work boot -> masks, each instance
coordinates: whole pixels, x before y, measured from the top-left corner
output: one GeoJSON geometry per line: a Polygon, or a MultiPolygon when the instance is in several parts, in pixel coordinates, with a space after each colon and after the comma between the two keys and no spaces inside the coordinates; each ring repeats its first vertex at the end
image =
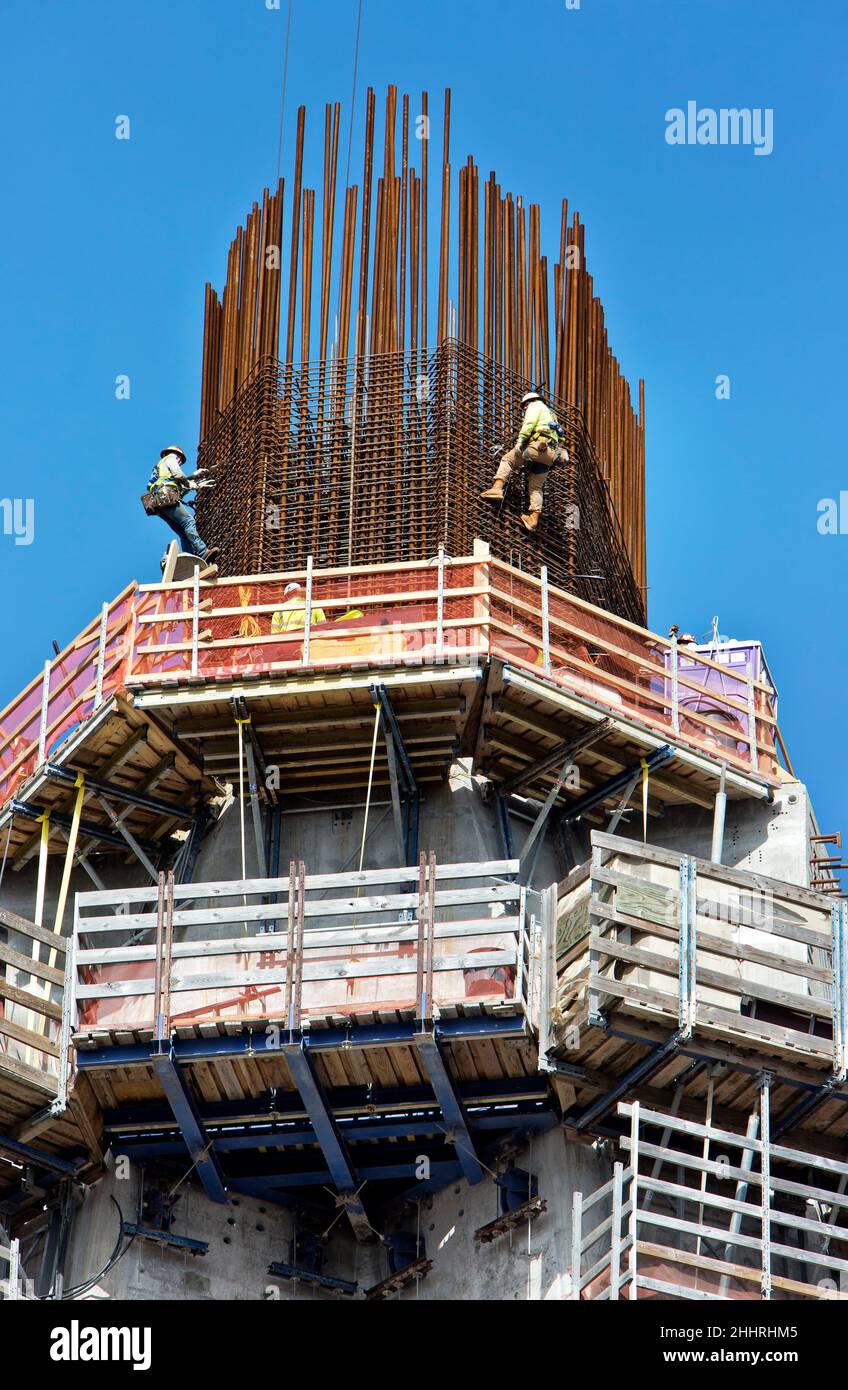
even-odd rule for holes
{"type": "Polygon", "coordinates": [[[208,549],[203,557],[204,562],[207,564],[212,564],[216,562],[219,557],[221,552],[219,547],[213,547],[208,549]]]}
{"type": "Polygon", "coordinates": [[[520,519],[526,531],[532,534],[537,528],[540,513],[534,511],[527,514],[522,514],[520,519]]]}
{"type": "Polygon", "coordinates": [[[505,484],[504,480],[496,478],[488,489],[480,493],[480,499],[498,501],[503,500],[505,484]]]}

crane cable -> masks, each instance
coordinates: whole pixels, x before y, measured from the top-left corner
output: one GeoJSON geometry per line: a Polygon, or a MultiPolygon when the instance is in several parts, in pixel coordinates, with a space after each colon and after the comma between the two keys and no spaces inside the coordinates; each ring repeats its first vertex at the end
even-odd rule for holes
{"type": "Polygon", "coordinates": [[[292,0],[289,0],[285,42],[281,99],[276,178],[276,182],[279,183],[282,153],[287,75],[292,9],[292,0]]]}

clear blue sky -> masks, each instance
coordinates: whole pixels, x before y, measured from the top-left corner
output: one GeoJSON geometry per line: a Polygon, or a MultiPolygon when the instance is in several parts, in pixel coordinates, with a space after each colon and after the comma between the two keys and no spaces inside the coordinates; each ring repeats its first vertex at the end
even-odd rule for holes
{"type": "MultiPolygon", "coordinates": [[[[845,270],[844,81],[848,9],[843,0],[588,0],[570,12],[562,0],[427,0],[427,4],[364,0],[352,177],[358,177],[364,88],[428,91],[437,110],[445,84],[453,87],[453,166],[470,151],[510,189],[542,201],[545,250],[554,261],[560,196],[586,220],[588,261],[605,304],[612,343],[630,377],[648,381],[649,622],[662,632],[673,620],[701,635],[718,613],[722,633],[762,639],[781,694],[781,721],[798,773],[809,783],[823,828],[844,828],[847,537],[817,534],[817,503],[847,487],[844,444],[845,270]],[[775,151],[765,158],[744,147],[671,148],[664,140],[666,110],[692,100],[703,106],[773,108],[775,151]],[[718,374],[730,376],[731,399],[714,398],[718,374]]],[[[138,499],[159,446],[172,439],[197,442],[203,281],[222,285],[228,239],[276,166],[285,0],[277,11],[259,0],[19,0],[0,16],[6,76],[0,99],[3,158],[2,497],[35,497],[36,541],[20,548],[0,532],[0,703],[13,696],[50,655],[52,637],[63,646],[130,578],[155,579],[165,529],[145,519],[138,499]],[[115,400],[114,381],[121,372],[131,377],[131,400],[115,400]],[[115,140],[115,117],[131,117],[131,140],[115,140]]],[[[311,108],[309,160],[318,160],[324,101],[341,100],[345,151],[357,0],[294,0],[283,169],[289,168],[296,105],[311,108]]]]}

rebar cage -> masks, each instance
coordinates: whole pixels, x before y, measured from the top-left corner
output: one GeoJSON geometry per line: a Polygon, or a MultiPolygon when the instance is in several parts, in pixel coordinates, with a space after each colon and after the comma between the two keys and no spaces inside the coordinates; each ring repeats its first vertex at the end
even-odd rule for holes
{"type": "Polygon", "coordinates": [[[441,544],[449,554],[470,554],[476,537],[489,542],[492,554],[536,576],[545,565],[552,582],[607,610],[641,624],[645,619],[644,599],[602,468],[580,410],[555,398],[550,402],[562,425],[569,458],[549,471],[541,523],[533,536],[524,531],[519,517],[527,508],[525,473],[514,474],[502,504],[480,501],[479,494],[492,478],[499,451],[514,443],[522,419],[521,398],[530,383],[463,344],[448,339],[431,354],[388,354],[296,364],[263,358],[200,446],[197,464],[212,470],[215,487],[199,493],[197,513],[201,534],[222,549],[221,572],[233,575],[274,573],[303,567],[310,553],[319,567],[405,562],[435,556],[441,544]]]}

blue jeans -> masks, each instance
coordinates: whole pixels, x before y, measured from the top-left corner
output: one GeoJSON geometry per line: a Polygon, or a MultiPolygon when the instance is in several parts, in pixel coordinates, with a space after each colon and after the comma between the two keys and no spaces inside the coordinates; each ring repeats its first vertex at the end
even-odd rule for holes
{"type": "Polygon", "coordinates": [[[203,557],[206,553],[208,548],[198,533],[194,513],[192,509],[182,503],[162,509],[158,514],[176,534],[180,541],[182,550],[188,553],[203,557]]]}

